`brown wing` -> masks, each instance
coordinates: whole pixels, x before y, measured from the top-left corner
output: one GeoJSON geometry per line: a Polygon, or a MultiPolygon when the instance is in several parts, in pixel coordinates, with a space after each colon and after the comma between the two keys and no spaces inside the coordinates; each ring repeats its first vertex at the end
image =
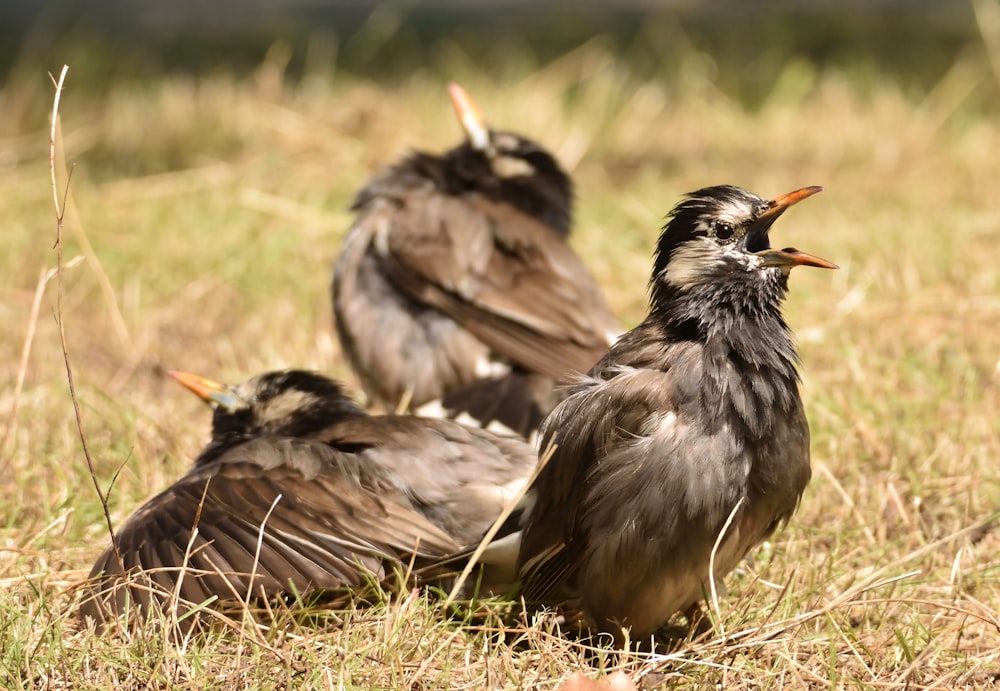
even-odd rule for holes
{"type": "MultiPolygon", "coordinates": [[[[367,476],[353,457],[312,440],[258,439],[237,447],[213,463],[197,467],[140,509],[118,533],[118,546],[126,573],[142,572],[142,577],[131,590],[132,599],[147,608],[152,600],[161,603],[172,593],[194,604],[215,597],[224,600],[244,599],[251,585],[253,597],[356,585],[370,576],[380,580],[396,563],[408,564],[414,554],[418,565],[456,550],[460,546],[417,511],[402,493],[367,476]]],[[[83,611],[100,620],[105,606],[118,613],[125,607],[126,590],[121,587],[121,572],[115,552],[109,548],[97,561],[91,577],[100,577],[101,601],[93,600],[83,611]]]]}
{"type": "Polygon", "coordinates": [[[506,505],[522,488],[532,474],[537,460],[534,448],[519,438],[499,435],[446,420],[425,419],[413,416],[357,417],[346,419],[332,426],[328,432],[329,443],[344,448],[354,448],[359,464],[392,485],[390,492],[397,492],[418,507],[422,516],[463,545],[477,543],[506,505]]]}
{"type": "MultiPolygon", "coordinates": [[[[534,503],[523,531],[518,561],[525,599],[538,601],[566,596],[583,555],[593,548],[587,543],[591,537],[582,532],[583,515],[595,507],[589,495],[590,485],[600,476],[604,485],[613,473],[630,472],[621,457],[649,432],[648,426],[652,416],[668,413],[674,407],[673,392],[663,372],[629,369],[607,381],[589,378],[577,386],[572,394],[556,408],[542,426],[540,447],[543,455],[550,445],[556,446],[529,492],[534,503]]],[[[617,504],[625,504],[631,499],[623,495],[617,504]]]]}
{"type": "Polygon", "coordinates": [[[526,369],[560,379],[571,371],[585,371],[604,353],[619,327],[595,282],[570,247],[545,226],[509,206],[493,202],[475,193],[458,197],[433,194],[411,196],[402,204],[388,227],[392,229],[381,249],[389,277],[416,299],[451,316],[498,353],[526,369]]]}

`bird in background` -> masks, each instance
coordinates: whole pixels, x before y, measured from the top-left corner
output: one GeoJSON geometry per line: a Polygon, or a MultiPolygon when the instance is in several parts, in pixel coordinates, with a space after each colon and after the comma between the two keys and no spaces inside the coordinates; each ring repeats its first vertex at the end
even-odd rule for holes
{"type": "Polygon", "coordinates": [[[838,268],[829,262],[793,248],[773,249],[769,237],[772,224],[789,207],[823,189],[808,187],[767,200],[734,186],[715,186],[689,193],[674,208],[656,246],[648,317],[616,343],[546,419],[540,431],[541,449],[553,443],[556,449],[525,496],[528,508],[518,559],[525,600],[539,602],[571,601],[581,608],[592,626],[615,637],[615,642],[646,639],[678,612],[695,610],[700,600],[754,547],[792,517],[810,477],[809,429],[799,392],[798,360],[791,333],[780,311],[792,267],[838,268]]]}
{"type": "Polygon", "coordinates": [[[214,407],[212,438],[185,476],[137,510],[117,533],[116,544],[104,550],[91,571],[90,596],[81,611],[103,625],[109,615],[169,607],[176,598],[179,612],[215,598],[232,603],[278,595],[360,586],[410,568],[422,582],[446,575],[432,565],[478,540],[531,475],[537,460],[533,448],[518,438],[501,436],[450,421],[404,416],[369,416],[347,396],[339,383],[310,372],[291,370],[261,374],[234,388],[181,371],[169,374],[214,407]]]}
{"type": "Polygon", "coordinates": [[[336,260],[332,285],[334,312],[339,341],[369,398],[389,410],[410,407],[451,417],[467,415],[485,427],[494,422],[526,436],[535,431],[542,418],[561,398],[554,384],[592,367],[618,335],[621,329],[594,280],[567,242],[571,226],[572,182],[551,154],[540,145],[520,135],[491,129],[470,97],[456,84],[449,85],[452,102],[466,136],[463,143],[441,154],[415,152],[375,176],[357,194],[351,208],[357,214],[336,260]]]}

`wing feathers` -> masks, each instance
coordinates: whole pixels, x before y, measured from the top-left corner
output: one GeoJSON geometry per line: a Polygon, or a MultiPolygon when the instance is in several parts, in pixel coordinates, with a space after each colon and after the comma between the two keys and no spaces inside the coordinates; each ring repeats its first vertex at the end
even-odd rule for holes
{"type": "MultiPolygon", "coordinates": [[[[199,603],[216,594],[222,599],[244,598],[253,579],[253,597],[357,585],[370,575],[380,579],[386,576],[391,564],[408,563],[414,555],[421,566],[462,547],[423,516],[404,495],[384,487],[382,497],[346,471],[357,463],[327,463],[310,481],[296,468],[310,465],[297,456],[309,450],[328,460],[332,451],[322,444],[277,444],[263,466],[247,461],[247,449],[242,449],[209,468],[197,468],[139,510],[117,534],[124,565],[131,578],[141,570],[142,577],[127,594],[145,609],[154,601],[164,603],[175,590],[182,564],[187,566],[179,594],[182,600],[199,603]],[[200,508],[195,540],[188,547],[200,508]],[[285,456],[285,465],[273,465],[274,458],[285,456]]],[[[103,606],[121,612],[125,603],[121,575],[110,548],[98,559],[91,576],[97,577],[104,604],[85,605],[83,612],[103,621],[103,606]]],[[[260,439],[250,449],[262,449],[260,439]]]]}
{"type": "Polygon", "coordinates": [[[515,210],[473,193],[461,197],[417,196],[407,199],[389,222],[388,250],[382,255],[387,275],[412,297],[447,314],[496,351],[526,369],[559,378],[571,371],[585,371],[607,350],[609,334],[617,332],[618,324],[589,273],[569,246],[546,226],[515,210]]]}

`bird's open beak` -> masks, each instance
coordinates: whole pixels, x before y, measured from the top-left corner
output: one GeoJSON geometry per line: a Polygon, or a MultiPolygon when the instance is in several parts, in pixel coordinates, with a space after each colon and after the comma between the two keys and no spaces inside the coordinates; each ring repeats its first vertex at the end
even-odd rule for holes
{"type": "MultiPolygon", "coordinates": [[[[750,232],[760,233],[765,236],[774,222],[789,208],[799,202],[822,191],[824,187],[818,186],[809,186],[776,197],[771,200],[769,207],[754,223],[750,232]]],[[[765,266],[785,267],[804,266],[810,266],[837,270],[838,266],[826,260],[793,248],[786,248],[781,250],[768,248],[754,253],[764,260],[765,266]]]]}
{"type": "Polygon", "coordinates": [[[461,86],[453,82],[449,86],[450,95],[454,109],[470,143],[476,149],[482,151],[488,149],[490,138],[489,130],[482,112],[461,86]]]}
{"type": "Polygon", "coordinates": [[[207,403],[223,407],[227,410],[233,411],[240,407],[243,403],[230,386],[190,373],[181,371],[168,371],[167,374],[176,380],[207,403]]]}

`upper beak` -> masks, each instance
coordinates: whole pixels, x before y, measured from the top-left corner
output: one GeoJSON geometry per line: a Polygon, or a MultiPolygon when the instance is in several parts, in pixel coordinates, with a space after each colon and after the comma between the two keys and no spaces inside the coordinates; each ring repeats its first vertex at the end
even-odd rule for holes
{"type": "Polygon", "coordinates": [[[489,145],[490,137],[489,130],[482,112],[461,86],[452,81],[449,85],[450,96],[454,108],[467,137],[474,149],[481,150],[486,150],[489,145]]]}
{"type": "Polygon", "coordinates": [[[824,188],[820,186],[808,186],[774,198],[769,203],[769,208],[754,223],[754,228],[764,230],[770,227],[778,217],[780,217],[788,208],[801,201],[822,191],[824,188]]]}
{"type": "Polygon", "coordinates": [[[243,403],[229,386],[191,373],[180,371],[168,371],[167,374],[198,396],[207,403],[221,406],[227,410],[232,411],[240,407],[243,403]]]}
{"type": "MultiPolygon", "coordinates": [[[[753,224],[751,232],[767,233],[774,221],[784,213],[788,208],[801,201],[822,191],[824,187],[818,186],[809,186],[776,197],[770,200],[769,207],[753,224]]],[[[755,253],[763,258],[766,266],[782,266],[786,267],[801,266],[811,266],[820,268],[835,269],[840,268],[831,262],[793,248],[786,248],[781,250],[773,249],[766,249],[755,253]]]]}

